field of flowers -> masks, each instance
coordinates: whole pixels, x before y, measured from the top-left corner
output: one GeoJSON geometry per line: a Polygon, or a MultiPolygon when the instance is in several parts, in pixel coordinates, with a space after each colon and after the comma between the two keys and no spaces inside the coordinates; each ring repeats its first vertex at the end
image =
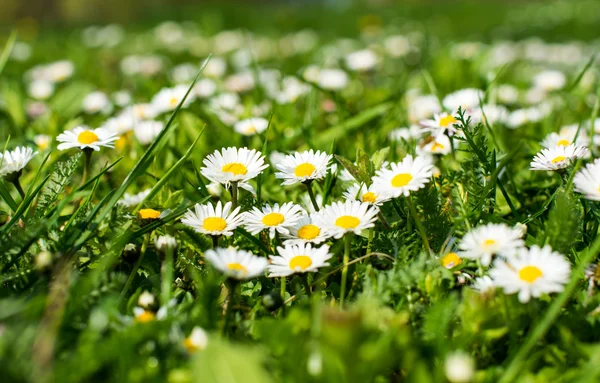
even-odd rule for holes
{"type": "Polygon", "coordinates": [[[247,24],[229,26],[227,11],[176,21],[126,25],[116,24],[39,29],[26,23],[0,37],[0,239],[0,374],[3,382],[251,382],[595,382],[600,380],[600,267],[600,159],[600,42],[596,36],[600,10],[597,2],[583,0],[481,7],[443,5],[390,9],[315,10],[296,15],[291,9],[249,11],[247,24]]]}

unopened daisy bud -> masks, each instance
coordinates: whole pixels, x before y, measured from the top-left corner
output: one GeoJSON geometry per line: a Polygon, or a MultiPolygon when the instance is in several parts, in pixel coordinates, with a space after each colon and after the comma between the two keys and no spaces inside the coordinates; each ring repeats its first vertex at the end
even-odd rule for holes
{"type": "Polygon", "coordinates": [[[208,342],[208,336],[205,330],[200,327],[195,326],[189,336],[185,338],[183,343],[188,352],[192,353],[197,351],[206,349],[208,342]]]}
{"type": "Polygon", "coordinates": [[[129,243],[125,245],[125,246],[122,253],[122,258],[127,261],[136,261],[140,254],[140,250],[139,249],[136,245],[132,243],[129,243]]]}
{"type": "Polygon", "coordinates": [[[52,257],[53,259],[52,253],[51,253],[47,251],[43,251],[37,254],[35,261],[35,265],[36,269],[41,270],[47,269],[51,264],[52,262],[52,257]]]}
{"type": "Polygon", "coordinates": [[[155,241],[155,245],[158,251],[163,252],[167,252],[174,251],[177,247],[177,242],[175,238],[171,236],[167,235],[163,235],[165,236],[159,236],[155,241]]]}
{"type": "Polygon", "coordinates": [[[445,367],[445,373],[448,380],[453,383],[466,383],[473,380],[475,369],[475,365],[473,359],[468,354],[459,351],[451,354],[447,357],[444,365],[445,367]]]}

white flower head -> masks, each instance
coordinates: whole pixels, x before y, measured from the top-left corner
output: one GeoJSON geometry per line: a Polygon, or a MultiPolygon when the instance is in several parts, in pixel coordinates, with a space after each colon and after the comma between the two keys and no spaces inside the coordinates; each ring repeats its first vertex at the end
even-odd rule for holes
{"type": "Polygon", "coordinates": [[[313,248],[309,242],[308,244],[292,245],[287,245],[284,247],[277,247],[278,256],[269,256],[270,262],[268,267],[269,277],[285,277],[297,273],[317,272],[319,268],[329,266],[327,262],[333,255],[329,252],[329,246],[325,245],[313,248]]]}
{"type": "Polygon", "coordinates": [[[241,280],[247,280],[264,274],[268,262],[266,258],[258,257],[247,251],[237,249],[233,247],[227,248],[217,248],[213,250],[207,250],[204,255],[207,261],[215,268],[230,278],[241,280]]]}
{"type": "Polygon", "coordinates": [[[229,147],[218,150],[207,156],[203,161],[204,166],[201,170],[201,173],[212,182],[217,182],[228,187],[231,182],[239,182],[239,186],[253,192],[253,188],[248,183],[249,180],[254,178],[262,172],[269,165],[264,163],[265,159],[262,153],[253,149],[229,147]]]}
{"type": "Polygon", "coordinates": [[[234,124],[234,130],[238,133],[243,135],[250,136],[264,132],[267,128],[269,124],[269,121],[263,118],[259,117],[254,117],[239,121],[234,124]]]}
{"type": "Polygon", "coordinates": [[[177,247],[177,243],[176,239],[172,236],[168,235],[164,235],[157,237],[155,240],[155,245],[158,251],[166,251],[175,250],[177,247]]]}
{"type": "Polygon", "coordinates": [[[243,223],[244,213],[240,214],[240,206],[232,210],[232,203],[228,202],[223,206],[220,200],[215,207],[210,203],[204,205],[196,204],[193,210],[188,210],[182,219],[182,223],[192,228],[199,233],[216,236],[222,235],[231,236],[234,230],[243,223]]]}
{"type": "Polygon", "coordinates": [[[55,139],[62,144],[57,145],[59,150],[64,150],[76,147],[82,149],[90,148],[96,151],[99,151],[101,147],[105,147],[114,148],[114,142],[119,138],[115,133],[102,128],[93,129],[86,126],[79,126],[73,129],[63,132],[55,139]]]}
{"type": "Polygon", "coordinates": [[[392,198],[390,194],[382,194],[378,192],[374,191],[373,186],[367,188],[365,184],[359,184],[355,183],[348,188],[343,194],[343,197],[348,200],[357,201],[377,206],[380,206],[384,203],[392,198]]]}
{"type": "MultiPolygon", "coordinates": [[[[159,114],[175,110],[183,99],[187,92],[189,87],[186,85],[178,85],[172,88],[164,88],[155,95],[152,100],[152,106],[159,114]]],[[[190,92],[182,106],[182,107],[186,107],[194,100],[195,96],[193,92],[190,92]]]]}
{"type": "Polygon", "coordinates": [[[143,145],[148,145],[154,141],[165,127],[164,123],[160,121],[140,121],[133,127],[134,134],[139,143],[143,145]]]}
{"type": "Polygon", "coordinates": [[[293,226],[289,227],[289,234],[283,236],[286,238],[283,245],[299,245],[309,243],[319,244],[327,240],[330,236],[328,232],[315,223],[314,214],[302,216],[293,226]]]}
{"type": "Polygon", "coordinates": [[[134,207],[138,205],[150,194],[151,190],[152,189],[147,189],[143,191],[133,195],[126,193],[124,195],[118,202],[118,204],[127,207],[134,207]]]}
{"type": "Polygon", "coordinates": [[[450,139],[444,134],[438,134],[438,135],[427,137],[417,148],[417,153],[424,156],[436,154],[439,155],[444,155],[450,153],[452,149],[450,139]]]}
{"type": "Polygon", "coordinates": [[[586,132],[586,128],[582,126],[580,130],[577,124],[563,126],[558,133],[554,132],[547,135],[544,139],[541,144],[545,148],[550,148],[558,146],[567,146],[573,144],[579,146],[586,146],[590,143],[586,132]]]}
{"type": "Polygon", "coordinates": [[[433,120],[425,120],[420,123],[423,126],[433,135],[444,134],[446,131],[451,136],[455,134],[457,130],[457,126],[461,123],[453,116],[454,115],[444,112],[443,113],[435,114],[433,120]]]}
{"type": "Polygon", "coordinates": [[[480,259],[483,266],[488,266],[491,262],[493,255],[499,254],[505,256],[510,256],[517,250],[524,246],[524,242],[521,238],[522,233],[520,229],[510,227],[504,224],[489,223],[489,224],[477,227],[466,234],[461,241],[459,247],[462,257],[468,259],[480,259]]]}
{"type": "Polygon", "coordinates": [[[83,109],[86,113],[93,114],[100,112],[108,113],[112,109],[112,105],[110,100],[108,96],[103,92],[99,91],[95,91],[90,93],[83,99],[82,104],[83,109]]]}
{"type": "Polygon", "coordinates": [[[449,382],[454,383],[467,383],[472,381],[475,374],[475,363],[472,357],[467,353],[460,351],[456,351],[447,356],[444,364],[445,374],[449,382]]]}
{"type": "Polygon", "coordinates": [[[48,135],[43,134],[39,134],[34,136],[33,141],[34,139],[34,142],[40,150],[45,150],[49,147],[52,142],[52,137],[48,135]]]}
{"type": "Polygon", "coordinates": [[[289,202],[282,205],[276,204],[272,206],[266,205],[261,209],[255,207],[250,211],[245,214],[245,227],[253,234],[257,234],[263,230],[268,230],[271,238],[274,238],[276,231],[284,235],[290,235],[290,228],[294,226],[301,217],[303,210],[301,207],[291,202],[289,202]]]}
{"type": "Polygon", "coordinates": [[[485,96],[484,92],[482,90],[471,88],[467,88],[460,90],[456,91],[445,96],[442,102],[443,106],[448,110],[454,111],[459,109],[459,106],[463,110],[468,110],[476,108],[480,105],[480,99],[483,100],[485,96]]]}
{"type": "Polygon", "coordinates": [[[138,306],[142,307],[143,308],[147,308],[154,305],[155,301],[155,298],[153,294],[147,291],[143,291],[139,296],[138,299],[138,306]]]}
{"type": "Polygon", "coordinates": [[[530,170],[555,170],[567,168],[571,163],[571,161],[584,157],[589,153],[586,147],[571,145],[565,146],[559,146],[543,149],[534,157],[530,165],[530,170]]]}
{"type": "Polygon", "coordinates": [[[596,201],[600,201],[600,159],[596,159],[593,163],[589,164],[575,175],[574,180],[575,190],[583,195],[587,199],[596,201]]]}
{"type": "Polygon", "coordinates": [[[326,90],[337,91],[341,90],[347,86],[349,80],[348,76],[346,72],[340,69],[321,69],[318,73],[317,83],[319,87],[326,90]]]}
{"type": "Polygon", "coordinates": [[[391,163],[389,169],[383,169],[378,170],[373,178],[373,183],[372,187],[374,191],[383,195],[389,195],[396,198],[402,195],[406,197],[412,192],[416,191],[422,188],[429,182],[433,172],[433,165],[429,157],[419,156],[415,158],[408,154],[400,163],[391,163]]]}
{"type": "Polygon", "coordinates": [[[563,291],[563,286],[568,282],[570,274],[570,265],[564,256],[554,251],[547,245],[542,248],[535,245],[529,249],[521,249],[518,253],[504,261],[498,260],[494,263],[494,267],[490,271],[490,275],[497,286],[502,288],[506,294],[513,294],[518,292],[518,297],[520,302],[525,303],[529,301],[532,296],[537,298],[545,293],[551,293],[563,291]]]}
{"type": "Polygon", "coordinates": [[[481,294],[487,294],[495,290],[496,286],[493,281],[489,276],[485,275],[486,276],[480,277],[475,279],[472,286],[472,290],[473,289],[481,294]]]}
{"type": "Polygon", "coordinates": [[[566,84],[566,79],[565,75],[561,72],[556,70],[549,70],[538,73],[533,79],[534,88],[539,89],[546,91],[550,91],[559,90],[563,88],[566,84]]]}
{"type": "Polygon", "coordinates": [[[188,337],[184,339],[184,346],[189,353],[193,353],[193,352],[205,350],[208,345],[208,335],[205,330],[198,326],[195,326],[192,331],[188,337]]]}
{"type": "Polygon", "coordinates": [[[372,70],[377,65],[380,60],[376,53],[369,49],[365,49],[357,51],[348,54],[345,58],[346,66],[353,71],[362,72],[372,70]]]}
{"type": "Polygon", "coordinates": [[[2,154],[0,152],[0,176],[4,177],[7,176],[18,175],[26,166],[30,161],[38,152],[34,152],[31,148],[23,147],[17,147],[11,151],[6,151],[2,154]]]}
{"type": "Polygon", "coordinates": [[[54,83],[46,80],[34,80],[29,84],[28,89],[28,94],[33,98],[37,100],[46,100],[51,97],[54,93],[55,87],[54,83]]]}
{"type": "Polygon", "coordinates": [[[311,148],[311,150],[288,155],[275,167],[280,171],[275,173],[276,178],[283,179],[282,185],[290,185],[301,182],[305,182],[325,178],[329,164],[333,156],[321,151],[314,152],[311,148]]]}
{"type": "Polygon", "coordinates": [[[321,211],[315,215],[315,222],[317,226],[321,227],[331,235],[337,239],[341,238],[346,232],[352,232],[359,235],[363,230],[374,227],[379,209],[375,206],[357,201],[346,200],[345,202],[335,202],[330,205],[323,207],[321,211]]]}
{"type": "Polygon", "coordinates": [[[427,131],[418,125],[411,125],[408,127],[401,127],[395,129],[389,133],[389,139],[393,141],[397,141],[399,142],[403,140],[410,142],[413,139],[417,139],[421,137],[427,131]]]}

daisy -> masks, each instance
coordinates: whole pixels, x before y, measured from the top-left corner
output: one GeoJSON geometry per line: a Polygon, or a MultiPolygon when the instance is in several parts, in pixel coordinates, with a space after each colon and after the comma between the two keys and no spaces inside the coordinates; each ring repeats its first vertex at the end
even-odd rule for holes
{"type": "Polygon", "coordinates": [[[313,249],[311,244],[302,244],[300,245],[287,245],[284,247],[277,247],[278,256],[273,255],[269,257],[270,263],[268,267],[269,277],[286,277],[293,274],[298,273],[316,272],[319,268],[329,266],[327,262],[333,255],[329,252],[329,246],[325,245],[313,249]]]}
{"type": "Polygon", "coordinates": [[[58,142],[62,142],[58,146],[58,150],[64,150],[76,147],[83,149],[89,148],[99,152],[100,147],[105,147],[114,148],[114,143],[118,137],[115,133],[102,128],[92,129],[86,126],[79,126],[73,129],[63,132],[56,138],[58,142]]]}
{"type": "Polygon", "coordinates": [[[458,254],[454,252],[451,252],[442,257],[441,262],[444,267],[448,269],[451,269],[461,264],[462,263],[462,259],[461,258],[458,254]]]}
{"type": "Polygon", "coordinates": [[[413,97],[408,100],[408,117],[410,122],[416,122],[424,120],[430,118],[436,114],[441,112],[442,110],[439,100],[436,95],[418,95],[413,97]]]}
{"type": "Polygon", "coordinates": [[[227,202],[223,207],[220,200],[215,207],[210,203],[205,205],[195,204],[193,212],[191,209],[186,212],[181,222],[186,225],[192,228],[197,232],[209,235],[218,236],[222,235],[231,236],[236,228],[243,223],[244,213],[240,214],[240,206],[232,210],[232,202],[227,202]]]}
{"type": "Polygon", "coordinates": [[[586,147],[571,145],[565,146],[559,146],[543,149],[535,156],[530,164],[530,170],[556,170],[568,167],[571,163],[571,161],[585,156],[589,153],[586,147]]]}
{"type": "Polygon", "coordinates": [[[289,234],[283,236],[286,238],[283,245],[299,245],[307,243],[311,243],[318,244],[323,242],[331,236],[322,228],[317,225],[313,214],[301,217],[295,225],[289,228],[289,234]]]}
{"type": "Polygon", "coordinates": [[[201,173],[212,182],[217,182],[228,187],[231,182],[239,182],[239,186],[252,192],[255,190],[248,184],[248,180],[252,179],[262,172],[268,165],[264,163],[265,159],[262,153],[253,149],[229,147],[218,150],[207,156],[203,161],[204,166],[201,170],[201,173]]]}
{"type": "Polygon", "coordinates": [[[190,353],[203,350],[207,348],[208,342],[208,336],[205,330],[198,326],[195,326],[192,331],[188,337],[184,339],[183,343],[186,350],[190,353]]]}
{"type": "Polygon", "coordinates": [[[227,248],[217,248],[213,250],[207,250],[204,255],[207,261],[215,268],[230,278],[238,280],[247,280],[264,274],[268,263],[266,258],[258,257],[247,251],[237,249],[233,247],[227,248]]]}
{"type": "Polygon", "coordinates": [[[496,286],[493,281],[489,276],[485,275],[486,276],[480,277],[475,279],[471,287],[473,289],[481,294],[486,294],[495,290],[496,286]]]}
{"type": "Polygon", "coordinates": [[[245,227],[253,234],[257,234],[265,229],[269,230],[270,237],[273,238],[276,232],[286,235],[290,234],[290,228],[294,226],[301,217],[303,210],[299,205],[289,202],[282,205],[276,204],[272,206],[266,205],[261,209],[255,207],[250,211],[245,214],[245,227]]]}
{"type": "Polygon", "coordinates": [[[265,131],[268,127],[269,121],[263,118],[257,117],[253,117],[255,118],[250,118],[239,121],[234,124],[234,130],[238,133],[248,136],[259,134],[265,131]]]}
{"type": "Polygon", "coordinates": [[[323,69],[318,72],[317,84],[321,88],[327,90],[334,91],[338,91],[344,89],[348,83],[349,79],[347,73],[340,69],[323,69]]]}
{"type": "Polygon", "coordinates": [[[379,209],[375,206],[369,205],[371,204],[348,200],[344,202],[336,202],[323,208],[315,217],[315,221],[316,225],[323,228],[331,235],[337,239],[341,238],[346,232],[353,232],[359,234],[364,230],[373,227],[376,220],[379,209]]]}
{"type": "Polygon", "coordinates": [[[399,142],[403,140],[405,141],[409,141],[413,139],[417,139],[421,137],[426,130],[417,125],[410,125],[410,127],[403,127],[395,129],[389,133],[389,139],[393,141],[397,141],[399,142]]]}
{"type": "Polygon", "coordinates": [[[521,238],[522,233],[520,229],[510,227],[504,224],[489,223],[489,224],[477,227],[464,236],[459,246],[462,258],[473,259],[481,259],[482,265],[487,266],[491,263],[492,256],[498,254],[506,256],[510,255],[524,246],[524,242],[521,238]]]}
{"type": "Polygon", "coordinates": [[[562,89],[566,84],[566,76],[562,72],[555,70],[547,70],[537,74],[533,79],[533,84],[535,89],[541,89],[548,92],[562,89]]]}
{"type": "Polygon", "coordinates": [[[450,139],[444,134],[439,134],[434,136],[430,136],[423,141],[417,148],[417,153],[423,155],[428,155],[435,154],[444,155],[450,153],[452,149],[450,139]]]}
{"type": "Polygon", "coordinates": [[[150,310],[143,309],[142,307],[134,307],[133,309],[133,313],[136,321],[140,323],[145,323],[150,322],[156,319],[156,316],[154,312],[150,310]]]}
{"type": "Polygon", "coordinates": [[[518,298],[521,303],[525,303],[529,301],[532,296],[537,298],[545,293],[561,292],[564,285],[568,282],[570,274],[570,265],[564,256],[556,252],[552,251],[551,247],[547,245],[542,248],[535,245],[530,249],[521,249],[515,256],[511,257],[506,261],[499,260],[494,263],[494,267],[490,271],[490,275],[496,285],[503,288],[506,294],[513,294],[518,292],[518,298]]]}
{"type": "Polygon", "coordinates": [[[445,109],[453,111],[458,110],[459,106],[463,110],[473,109],[479,106],[480,102],[480,99],[484,99],[485,95],[483,91],[478,89],[470,88],[460,90],[456,91],[445,96],[442,102],[445,109]]]}
{"type": "Polygon", "coordinates": [[[112,110],[112,105],[108,96],[103,92],[99,91],[95,91],[88,94],[83,100],[82,105],[84,111],[89,114],[94,114],[100,112],[107,114],[112,110]]]}
{"type": "Polygon", "coordinates": [[[547,135],[544,139],[541,144],[545,148],[550,148],[558,146],[567,146],[572,144],[580,146],[586,146],[590,143],[585,129],[583,126],[580,130],[578,124],[573,124],[562,127],[558,133],[554,132],[547,135]]]}
{"type": "MultiPolygon", "coordinates": [[[[153,98],[151,103],[153,107],[159,114],[172,111],[176,109],[176,108],[183,99],[187,92],[189,87],[186,85],[178,85],[172,88],[164,88],[157,93],[153,98]]],[[[183,107],[189,105],[194,99],[194,95],[191,91],[182,106],[183,107]]]]}
{"type": "Polygon", "coordinates": [[[355,201],[356,200],[373,205],[380,206],[385,202],[391,199],[391,196],[386,194],[381,194],[374,191],[372,186],[368,187],[364,184],[354,184],[349,187],[343,194],[344,199],[355,201]]]}
{"type": "Polygon", "coordinates": [[[372,188],[375,192],[396,198],[402,195],[408,197],[412,191],[416,191],[422,188],[429,182],[433,172],[433,165],[429,157],[418,156],[413,159],[412,155],[407,155],[400,163],[390,163],[390,169],[383,169],[378,170],[372,180],[373,181],[372,188]]]}
{"type": "Polygon", "coordinates": [[[18,178],[22,171],[31,160],[38,152],[33,152],[32,148],[22,147],[17,147],[12,151],[5,151],[4,154],[0,153],[0,176],[9,178],[14,177],[18,178]]]}
{"type": "Polygon", "coordinates": [[[316,179],[321,179],[325,177],[329,163],[333,156],[321,151],[314,152],[311,148],[311,150],[300,153],[297,152],[291,155],[288,155],[275,167],[280,171],[275,173],[276,178],[283,179],[282,185],[292,185],[299,182],[305,183],[310,182],[316,179]]]}
{"type": "Polygon", "coordinates": [[[589,164],[575,175],[574,180],[575,190],[584,195],[584,198],[596,201],[600,201],[600,159],[596,159],[593,163],[589,164]]]}
{"type": "Polygon", "coordinates": [[[368,49],[364,49],[362,50],[356,51],[349,54],[345,57],[345,61],[346,65],[350,70],[359,72],[363,72],[371,70],[378,64],[379,60],[378,56],[372,50],[368,49]]]}
{"type": "Polygon", "coordinates": [[[457,127],[460,123],[453,115],[444,112],[439,114],[435,114],[433,120],[425,120],[421,122],[422,127],[423,126],[434,135],[443,134],[446,132],[451,136],[456,133],[457,127]]]}
{"type": "Polygon", "coordinates": [[[52,141],[52,138],[48,135],[43,134],[39,134],[39,135],[34,136],[33,140],[40,150],[46,150],[50,145],[52,141]]]}
{"type": "Polygon", "coordinates": [[[130,193],[125,193],[123,197],[118,201],[118,204],[123,206],[126,207],[132,207],[136,206],[144,200],[149,194],[151,190],[152,189],[147,189],[143,191],[133,195],[128,194],[130,193]]]}
{"type": "Polygon", "coordinates": [[[159,121],[142,121],[137,123],[133,129],[135,137],[141,145],[148,145],[154,141],[165,127],[164,123],[159,121]]]}

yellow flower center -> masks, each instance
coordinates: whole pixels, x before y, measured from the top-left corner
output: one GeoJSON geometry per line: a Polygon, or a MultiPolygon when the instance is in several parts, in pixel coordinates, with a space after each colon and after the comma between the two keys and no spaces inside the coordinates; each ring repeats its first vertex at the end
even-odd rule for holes
{"type": "Polygon", "coordinates": [[[284,222],[284,217],[281,213],[271,212],[273,213],[266,214],[262,219],[262,223],[266,226],[276,226],[284,222]]]}
{"type": "Polygon", "coordinates": [[[538,267],[534,266],[527,266],[519,270],[519,278],[524,281],[528,283],[532,283],[534,282],[544,274],[542,272],[538,267]]]}
{"type": "Polygon", "coordinates": [[[189,353],[191,353],[195,352],[199,350],[199,347],[188,337],[189,338],[185,338],[183,342],[184,346],[189,353]]]}
{"type": "Polygon", "coordinates": [[[229,172],[233,174],[234,175],[244,175],[247,173],[247,169],[245,165],[240,163],[234,162],[226,164],[222,167],[222,171],[225,172],[229,172]]]}
{"type": "Polygon", "coordinates": [[[127,141],[127,137],[124,135],[123,135],[119,137],[115,143],[115,149],[119,150],[119,151],[123,149],[126,145],[127,141]]]}
{"type": "Polygon", "coordinates": [[[567,158],[564,156],[558,156],[551,160],[553,161],[550,162],[554,163],[557,163],[565,160],[567,158]]]}
{"type": "Polygon", "coordinates": [[[492,247],[493,246],[497,243],[496,240],[492,239],[488,239],[483,242],[483,243],[486,248],[492,247]]]}
{"type": "Polygon", "coordinates": [[[305,255],[300,255],[292,258],[289,263],[289,268],[293,270],[300,268],[300,270],[305,270],[312,265],[312,261],[310,257],[305,255]]]}
{"type": "Polygon", "coordinates": [[[208,231],[221,231],[225,229],[227,225],[225,219],[218,217],[209,217],[203,220],[203,228],[208,231]]]}
{"type": "Polygon", "coordinates": [[[433,147],[432,145],[431,151],[434,152],[437,150],[442,150],[446,147],[444,145],[437,142],[434,142],[433,147]]]}
{"type": "Polygon", "coordinates": [[[77,141],[81,144],[88,145],[98,141],[98,137],[93,131],[85,130],[78,134],[77,141]]]}
{"type": "Polygon", "coordinates": [[[295,168],[294,173],[297,177],[306,177],[311,176],[316,169],[314,165],[310,163],[302,163],[295,168]]]}
{"type": "Polygon", "coordinates": [[[407,173],[402,173],[398,174],[392,178],[391,183],[393,187],[402,187],[407,185],[413,178],[411,174],[407,173]]]}
{"type": "Polygon", "coordinates": [[[251,134],[256,133],[256,128],[252,125],[248,126],[245,130],[246,135],[247,134],[251,134]]]}
{"type": "Polygon", "coordinates": [[[140,209],[138,213],[139,217],[142,219],[158,219],[161,213],[159,211],[152,209],[140,209]]]}
{"type": "Polygon", "coordinates": [[[570,142],[568,140],[562,139],[557,142],[558,147],[559,146],[566,146],[570,145],[570,142]]]}
{"type": "Polygon", "coordinates": [[[146,323],[151,321],[155,319],[155,316],[153,312],[146,310],[144,312],[139,315],[135,318],[136,320],[137,321],[141,323],[146,323]]]}
{"type": "Polygon", "coordinates": [[[345,215],[347,216],[342,216],[336,219],[335,224],[335,225],[344,229],[348,229],[355,228],[360,224],[360,220],[357,217],[353,216],[345,215]]]}
{"type": "Polygon", "coordinates": [[[367,192],[362,195],[362,202],[375,203],[377,198],[377,196],[375,193],[371,192],[367,192]]]}
{"type": "Polygon", "coordinates": [[[452,252],[447,254],[447,255],[443,257],[442,262],[443,266],[449,269],[450,269],[462,263],[462,260],[456,253],[452,252]]]}
{"type": "Polygon", "coordinates": [[[228,269],[244,275],[248,273],[248,269],[246,267],[239,263],[230,263],[226,265],[228,269]]]}
{"type": "Polygon", "coordinates": [[[439,122],[439,125],[442,127],[446,127],[451,124],[458,122],[453,116],[449,115],[446,116],[441,118],[439,122]]]}
{"type": "Polygon", "coordinates": [[[305,240],[311,240],[317,237],[320,233],[320,228],[312,224],[307,224],[298,229],[298,237],[305,240]]]}
{"type": "Polygon", "coordinates": [[[170,106],[176,106],[178,104],[179,100],[178,98],[174,97],[172,97],[169,102],[170,106]]]}

